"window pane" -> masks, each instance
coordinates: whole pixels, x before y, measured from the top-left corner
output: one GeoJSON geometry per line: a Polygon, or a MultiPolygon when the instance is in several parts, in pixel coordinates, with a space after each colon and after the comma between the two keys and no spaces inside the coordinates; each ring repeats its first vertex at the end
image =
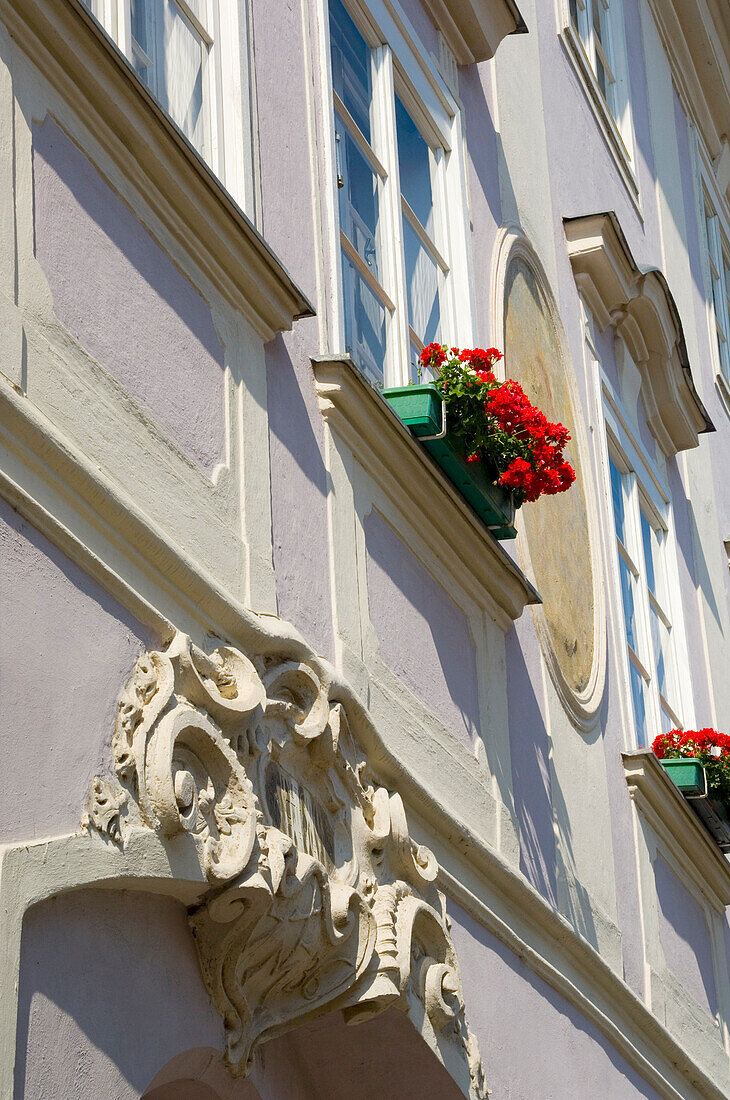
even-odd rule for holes
{"type": "Polygon", "coordinates": [[[367,140],[371,142],[370,121],[370,110],[372,98],[370,56],[371,52],[340,0],[330,0],[329,7],[332,73],[334,89],[338,94],[367,140]]]}
{"type": "Polygon", "coordinates": [[[103,12],[104,3],[103,0],[82,0],[83,4],[100,23],[103,23],[104,10],[103,12]]]}
{"type": "Polygon", "coordinates": [[[672,705],[675,701],[674,680],[672,662],[672,651],[670,634],[654,607],[650,606],[651,631],[658,690],[672,705]]]}
{"type": "Polygon", "coordinates": [[[661,732],[666,735],[673,729],[676,728],[676,722],[668,712],[662,708],[660,712],[661,732]]]}
{"type": "Polygon", "coordinates": [[[396,125],[401,192],[428,234],[433,240],[433,204],[431,182],[431,151],[398,97],[396,95],[396,125]]]}
{"type": "Polygon", "coordinates": [[[347,351],[375,384],[382,386],[383,380],[386,343],[386,311],[343,252],[342,259],[345,299],[345,318],[347,351]]]}
{"type": "Polygon", "coordinates": [[[378,223],[379,208],[378,197],[378,179],[365,157],[341,122],[337,119],[336,140],[343,183],[339,191],[340,226],[363,259],[377,277],[379,272],[378,223]]]}
{"type": "Polygon", "coordinates": [[[640,514],[641,518],[641,530],[647,583],[650,591],[658,596],[656,584],[655,567],[655,545],[656,535],[650,523],[642,510],[640,514]]]}
{"type": "Polygon", "coordinates": [[[438,340],[440,319],[439,300],[439,269],[421,242],[410,223],[403,216],[403,228],[405,251],[406,275],[410,324],[418,337],[425,345],[438,340]]]}
{"type": "Polygon", "coordinates": [[[578,31],[578,11],[577,0],[569,0],[570,19],[572,24],[576,31],[578,31]]]}
{"type": "Polygon", "coordinates": [[[619,552],[619,564],[621,587],[627,642],[638,656],[642,657],[638,644],[638,635],[635,590],[636,581],[625,560],[619,552]]]}
{"type": "Polygon", "coordinates": [[[202,41],[173,0],[130,0],[132,41],[132,61],[138,74],[190,141],[200,152],[204,152],[203,77],[204,47],[202,41]]]}
{"type": "Polygon", "coordinates": [[[610,476],[614,516],[616,534],[625,546],[627,545],[626,532],[625,508],[624,501],[623,478],[620,472],[611,459],[609,460],[610,476]]]}
{"type": "Polygon", "coordinates": [[[649,742],[647,728],[646,715],[645,686],[644,680],[638,670],[630,660],[629,662],[632,698],[637,741],[640,746],[648,747],[649,742]]]}

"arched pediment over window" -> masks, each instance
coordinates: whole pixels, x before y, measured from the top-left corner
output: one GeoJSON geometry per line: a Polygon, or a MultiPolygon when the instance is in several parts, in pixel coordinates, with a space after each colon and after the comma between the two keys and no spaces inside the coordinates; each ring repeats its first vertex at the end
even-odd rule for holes
{"type": "Polygon", "coordinates": [[[634,261],[615,214],[601,213],[564,220],[568,251],[577,285],[601,330],[612,324],[625,342],[641,373],[641,393],[649,425],[660,447],[668,455],[698,446],[700,434],[714,429],[694,386],[681,322],[676,304],[663,274],[655,269],[642,270],[634,261]]]}

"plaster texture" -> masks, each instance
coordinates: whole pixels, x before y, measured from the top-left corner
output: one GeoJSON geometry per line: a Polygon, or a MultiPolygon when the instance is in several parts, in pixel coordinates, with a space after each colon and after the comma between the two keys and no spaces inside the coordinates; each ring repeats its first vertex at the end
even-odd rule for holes
{"type": "Polygon", "coordinates": [[[165,1062],[189,1047],[205,1045],[221,1049],[222,1025],[203,988],[193,941],[189,935],[184,907],[167,899],[115,891],[74,892],[30,909],[25,919],[21,968],[15,1100],[46,1100],[50,1097],[112,1097],[116,1100],[137,1100],[165,1062]]]}
{"type": "Polygon", "coordinates": [[[592,1024],[534,973],[515,955],[450,899],[448,905],[454,941],[464,968],[464,995],[480,1044],[491,1053],[487,1065],[487,1079],[494,1096],[516,1100],[564,1100],[574,1097],[608,1100],[658,1100],[659,1096],[623,1059],[592,1024]]]}
{"type": "MultiPolygon", "coordinates": [[[[321,654],[330,657],[333,652],[332,610],[329,575],[326,565],[329,554],[327,523],[327,472],[324,460],[324,435],[302,333],[299,329],[286,340],[281,336],[267,346],[266,355],[269,416],[273,550],[278,612],[310,638],[321,654]]],[[[311,339],[314,325],[301,326],[311,339]]]]}
{"type": "Polygon", "coordinates": [[[381,657],[385,663],[463,743],[471,747],[479,733],[476,656],[466,617],[435,579],[421,566],[402,541],[376,511],[371,511],[364,522],[366,548],[369,616],[378,637],[381,657]]]}
{"type": "Polygon", "coordinates": [[[75,831],[87,800],[90,781],[106,757],[110,733],[114,726],[117,696],[135,659],[153,639],[139,623],[95,582],[0,499],[0,687],[0,741],[2,745],[4,792],[0,805],[0,840],[8,842],[75,831]]]}
{"type": "Polygon", "coordinates": [[[690,995],[712,1016],[717,1011],[717,995],[713,971],[712,952],[708,926],[703,910],[673,872],[666,861],[659,854],[654,861],[654,869],[659,907],[659,928],[660,940],[668,968],[682,984],[690,995]]]}
{"type": "Polygon", "coordinates": [[[540,650],[529,620],[519,621],[506,637],[506,653],[511,766],[514,801],[520,840],[520,868],[533,885],[557,909],[556,856],[550,761],[550,738],[546,722],[546,701],[540,689],[540,650]]]}
{"type": "Polygon", "coordinates": [[[151,416],[189,457],[210,474],[223,459],[225,442],[224,351],[214,327],[210,307],[128,207],[50,116],[33,128],[33,187],[35,218],[35,253],[48,281],[58,319],[82,345],[151,416]]]}

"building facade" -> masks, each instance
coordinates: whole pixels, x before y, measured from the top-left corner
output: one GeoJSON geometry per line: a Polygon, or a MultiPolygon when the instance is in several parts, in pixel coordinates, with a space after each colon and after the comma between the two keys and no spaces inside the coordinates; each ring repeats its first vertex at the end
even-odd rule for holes
{"type": "Polygon", "coordinates": [[[730,1095],[730,865],[718,841],[648,748],[662,730],[730,726],[730,12],[724,0],[518,0],[393,0],[0,0],[0,704],[4,784],[0,808],[0,1097],[178,1100],[412,1097],[719,1100],[730,1095]],[[503,349],[502,369],[572,433],[567,453],[578,477],[570,491],[520,508],[515,540],[498,540],[386,403],[381,390],[414,381],[417,354],[429,342],[503,349]]]}

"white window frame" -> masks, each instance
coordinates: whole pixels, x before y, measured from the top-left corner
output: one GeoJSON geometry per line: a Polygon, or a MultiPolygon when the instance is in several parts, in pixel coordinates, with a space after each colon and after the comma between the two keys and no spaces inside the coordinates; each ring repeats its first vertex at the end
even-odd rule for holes
{"type": "MultiPolygon", "coordinates": [[[[641,505],[651,523],[664,531],[663,552],[667,593],[664,611],[671,625],[676,699],[671,701],[670,708],[680,728],[692,728],[694,724],[694,701],[679,576],[678,553],[670,492],[664,474],[639,438],[610,379],[604,371],[592,334],[594,321],[586,304],[586,345],[592,367],[602,485],[604,542],[609,580],[607,591],[616,642],[616,657],[623,690],[622,701],[626,730],[631,731],[626,741],[627,748],[639,748],[631,689],[629,645],[626,633],[617,536],[615,526],[609,459],[629,478],[629,521],[634,546],[628,548],[638,559],[640,578],[636,613],[639,640],[645,654],[651,654],[646,693],[646,726],[649,743],[662,731],[659,694],[653,658],[648,588],[641,536],[639,510],[641,505]]],[[[622,354],[629,354],[624,345],[622,354]]]]}
{"type": "MultiPolygon", "coordinates": [[[[409,329],[404,247],[401,224],[402,210],[397,151],[395,108],[396,92],[431,148],[444,151],[434,177],[434,209],[440,242],[445,242],[449,275],[440,298],[442,342],[470,347],[474,342],[474,292],[471,263],[464,140],[460,107],[396,0],[343,0],[344,6],[374,55],[373,74],[373,130],[387,177],[382,187],[379,215],[384,274],[394,292],[390,296],[393,310],[386,310],[386,350],[384,386],[404,385],[411,379],[411,333],[409,329]]],[[[330,298],[332,303],[327,336],[329,353],[340,354],[346,349],[345,322],[335,142],[335,116],[330,49],[328,0],[319,0],[319,67],[322,79],[323,125],[323,150],[329,176],[325,202],[329,242],[330,298]]]]}
{"type": "Polygon", "coordinates": [[[717,186],[711,161],[693,126],[692,131],[695,171],[695,195],[704,282],[704,293],[713,367],[718,386],[730,413],[730,294],[730,274],[725,270],[730,268],[730,205],[717,186]],[[715,273],[719,280],[721,304],[720,317],[717,313],[714,289],[715,273]],[[712,212],[713,226],[708,227],[706,218],[708,207],[712,212]],[[720,350],[724,339],[725,354],[720,350]]]}
{"type": "Polygon", "coordinates": [[[578,13],[578,30],[574,27],[571,14],[571,0],[556,0],[560,39],[578,77],[592,111],[603,134],[632,200],[640,214],[638,183],[635,154],[636,146],[632,115],[626,44],[626,35],[622,0],[595,0],[603,6],[606,43],[602,48],[597,41],[592,20],[589,16],[588,7],[594,0],[575,0],[578,13]],[[601,55],[608,71],[612,75],[610,103],[603,93],[597,78],[595,60],[597,53],[601,55]]]}
{"type": "MultiPolygon", "coordinates": [[[[203,152],[195,149],[244,211],[256,221],[252,112],[252,99],[250,86],[251,60],[249,48],[249,23],[248,0],[171,0],[203,42],[203,98],[205,147],[203,152]]],[[[82,0],[134,68],[130,0],[82,0]]]]}

